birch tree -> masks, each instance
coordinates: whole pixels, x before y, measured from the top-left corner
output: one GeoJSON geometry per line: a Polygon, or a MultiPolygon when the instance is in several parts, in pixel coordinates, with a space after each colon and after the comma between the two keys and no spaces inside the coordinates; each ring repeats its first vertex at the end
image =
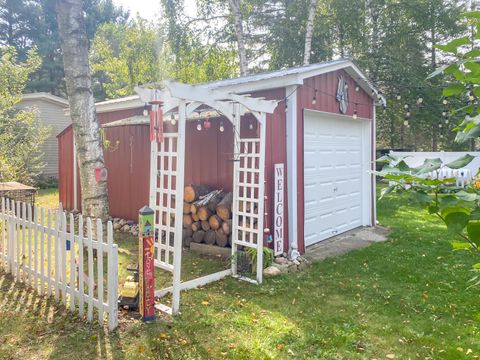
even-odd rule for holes
{"type": "Polygon", "coordinates": [[[82,211],[85,215],[105,220],[108,215],[108,193],[106,180],[96,181],[96,171],[104,170],[105,166],[99,130],[99,125],[97,121],[94,100],[91,85],[87,34],[82,0],[57,0],[56,9],[62,49],[66,84],[77,154],[80,176],[82,211]]]}
{"type": "Polygon", "coordinates": [[[317,9],[318,0],[311,0],[309,4],[308,15],[306,26],[305,44],[304,55],[304,61],[303,59],[304,66],[310,64],[310,58],[312,42],[313,32],[314,26],[315,16],[317,9]]]}
{"type": "Polygon", "coordinates": [[[245,43],[245,36],[243,26],[243,19],[241,11],[241,0],[229,0],[230,7],[234,18],[234,25],[237,42],[239,60],[240,74],[243,76],[248,75],[248,63],[246,50],[245,43]]]}

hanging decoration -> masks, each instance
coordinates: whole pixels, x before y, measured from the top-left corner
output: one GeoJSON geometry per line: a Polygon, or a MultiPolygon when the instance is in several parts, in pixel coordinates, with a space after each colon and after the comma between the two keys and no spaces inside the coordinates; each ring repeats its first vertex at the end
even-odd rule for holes
{"type": "Polygon", "coordinates": [[[175,126],[176,124],[176,120],[174,115],[172,112],[171,117],[171,118],[170,122],[172,126],[175,126]]]}
{"type": "Polygon", "coordinates": [[[158,100],[156,89],[154,99],[148,103],[151,105],[150,116],[150,141],[159,143],[163,142],[164,138],[163,131],[163,112],[162,108],[163,102],[160,100],[158,100]]]}
{"type": "Polygon", "coordinates": [[[211,127],[211,123],[208,117],[204,120],[203,127],[206,129],[210,129],[211,127]]]}
{"type": "Polygon", "coordinates": [[[223,120],[220,121],[219,130],[222,134],[223,133],[225,129],[224,126],[223,120]]]}
{"type": "Polygon", "coordinates": [[[143,116],[147,117],[149,114],[148,106],[147,103],[145,103],[143,109],[143,116]]]}
{"type": "Polygon", "coordinates": [[[342,114],[345,114],[347,111],[349,101],[348,94],[348,86],[346,81],[344,77],[340,76],[338,79],[338,83],[337,90],[336,99],[339,103],[339,109],[342,114]]]}
{"type": "Polygon", "coordinates": [[[312,105],[315,105],[317,102],[317,91],[319,90],[315,89],[314,90],[314,95],[312,101],[312,105]]]}
{"type": "Polygon", "coordinates": [[[197,131],[201,131],[202,129],[202,124],[199,118],[197,121],[197,123],[196,127],[197,131]]]}

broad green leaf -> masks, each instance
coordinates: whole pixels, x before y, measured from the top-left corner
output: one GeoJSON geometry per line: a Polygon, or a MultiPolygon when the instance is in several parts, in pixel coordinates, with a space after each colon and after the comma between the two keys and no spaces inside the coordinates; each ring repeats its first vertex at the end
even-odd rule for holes
{"type": "Polygon", "coordinates": [[[401,160],[397,165],[398,169],[403,172],[408,171],[412,170],[411,169],[408,165],[404,160],[401,160]]]}
{"type": "Polygon", "coordinates": [[[439,207],[436,205],[429,205],[428,208],[428,210],[430,214],[434,214],[438,212],[439,212],[439,207]]]}
{"type": "Polygon", "coordinates": [[[464,167],[470,163],[475,157],[471,155],[467,154],[451,162],[446,164],[446,166],[452,169],[459,169],[464,167]]]}
{"type": "Polygon", "coordinates": [[[469,221],[467,225],[467,232],[471,241],[478,245],[480,244],[480,221],[476,220],[474,221],[469,221]]]}
{"type": "Polygon", "coordinates": [[[480,11],[469,11],[461,14],[462,17],[470,19],[480,19],[480,11]]]}
{"type": "MultiPolygon", "coordinates": [[[[470,61],[464,64],[465,67],[471,71],[471,73],[475,74],[477,77],[480,72],[480,64],[476,62],[470,61]]],[[[469,73],[468,75],[470,75],[469,73]]]]}
{"type": "Polygon", "coordinates": [[[463,55],[464,58],[472,58],[474,59],[480,57],[480,50],[478,49],[474,49],[470,51],[469,51],[464,54],[463,55]]]}
{"type": "Polygon", "coordinates": [[[470,243],[466,242],[453,241],[451,244],[452,244],[453,250],[469,250],[473,247],[472,246],[470,243]]]}
{"type": "Polygon", "coordinates": [[[411,194],[410,193],[412,199],[416,202],[423,205],[429,204],[432,200],[432,199],[426,192],[416,190],[418,191],[412,191],[411,194]]]}
{"type": "Polygon", "coordinates": [[[443,209],[441,214],[449,231],[456,233],[462,232],[469,220],[470,213],[469,209],[457,206],[454,206],[443,209]]]}
{"type": "Polygon", "coordinates": [[[412,169],[415,174],[417,175],[429,173],[429,172],[434,171],[440,168],[442,164],[442,161],[438,158],[434,159],[427,159],[425,160],[423,165],[420,166],[412,169]]]}
{"type": "Polygon", "coordinates": [[[456,193],[456,195],[457,197],[464,201],[471,202],[475,201],[478,197],[476,193],[470,193],[463,190],[456,193]]]}
{"type": "Polygon", "coordinates": [[[462,46],[471,44],[472,42],[469,37],[470,36],[465,36],[460,38],[452,40],[446,44],[444,45],[436,45],[435,47],[443,51],[455,54],[456,53],[458,48],[462,46]]]}
{"type": "Polygon", "coordinates": [[[460,94],[466,90],[466,87],[462,84],[453,84],[443,89],[443,96],[449,97],[452,96],[460,94]]]}
{"type": "Polygon", "coordinates": [[[480,263],[477,263],[472,266],[474,269],[480,269],[480,263]]]}

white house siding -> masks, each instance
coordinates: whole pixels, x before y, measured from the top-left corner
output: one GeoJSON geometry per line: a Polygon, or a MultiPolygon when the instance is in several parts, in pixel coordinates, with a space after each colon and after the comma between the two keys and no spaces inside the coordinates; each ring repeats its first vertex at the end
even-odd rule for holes
{"type": "Polygon", "coordinates": [[[26,96],[19,105],[20,108],[33,109],[37,109],[40,122],[49,128],[50,132],[49,136],[46,140],[41,149],[44,154],[44,161],[46,165],[43,170],[43,175],[49,178],[53,177],[58,179],[58,145],[56,136],[70,124],[70,118],[65,115],[66,104],[62,103],[60,97],[58,102],[51,99],[52,95],[47,95],[48,97],[42,97],[37,94],[31,94],[36,95],[34,99],[29,99],[27,94],[26,96]]]}

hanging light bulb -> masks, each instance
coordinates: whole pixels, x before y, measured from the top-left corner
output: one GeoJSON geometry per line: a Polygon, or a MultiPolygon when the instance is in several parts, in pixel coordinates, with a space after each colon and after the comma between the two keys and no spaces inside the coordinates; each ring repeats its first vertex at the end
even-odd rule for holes
{"type": "Polygon", "coordinates": [[[409,119],[411,115],[411,114],[412,113],[408,110],[406,113],[406,115],[409,119]]]}
{"type": "Polygon", "coordinates": [[[196,127],[198,131],[201,131],[202,129],[202,125],[200,121],[201,120],[197,120],[197,125],[196,127]]]}
{"type": "Polygon", "coordinates": [[[468,93],[468,97],[469,101],[473,102],[475,99],[475,97],[472,91],[469,91],[468,93]]]}
{"type": "Polygon", "coordinates": [[[360,88],[359,85],[356,85],[355,87],[355,91],[358,92],[359,92],[360,88]]]}
{"type": "Polygon", "coordinates": [[[315,93],[312,100],[312,104],[315,105],[317,102],[317,89],[315,89],[315,93]]]}
{"type": "Polygon", "coordinates": [[[447,113],[444,109],[444,111],[442,111],[442,115],[443,117],[447,117],[447,113]]]}
{"type": "Polygon", "coordinates": [[[439,127],[439,128],[443,128],[441,127],[443,126],[440,122],[439,127]]]}
{"type": "Polygon", "coordinates": [[[423,102],[423,98],[421,97],[420,96],[417,100],[417,104],[422,104],[423,102]]]}
{"type": "Polygon", "coordinates": [[[353,119],[357,119],[358,117],[357,110],[355,110],[352,116],[353,119]]]}
{"type": "Polygon", "coordinates": [[[409,122],[408,119],[405,119],[404,121],[404,125],[408,127],[409,126],[409,122]]]}
{"type": "Polygon", "coordinates": [[[147,103],[145,103],[143,109],[143,116],[146,116],[144,117],[148,116],[149,112],[148,110],[148,106],[147,103]]]}
{"type": "Polygon", "coordinates": [[[170,119],[171,125],[175,126],[174,125],[176,124],[176,120],[174,115],[172,112],[171,117],[171,121],[170,119]]]}
{"type": "Polygon", "coordinates": [[[410,105],[407,103],[404,104],[404,109],[407,110],[409,109],[410,105]]]}
{"type": "Polygon", "coordinates": [[[220,121],[219,130],[219,131],[223,133],[224,131],[225,130],[223,121],[220,121]]]}
{"type": "Polygon", "coordinates": [[[346,91],[347,89],[348,91],[348,84],[346,83],[344,87],[346,91]]]}
{"type": "Polygon", "coordinates": [[[401,100],[401,98],[402,98],[400,94],[397,94],[396,98],[397,100],[401,100]]]}
{"type": "Polygon", "coordinates": [[[448,118],[445,119],[445,124],[448,124],[449,122],[448,118]]]}
{"type": "Polygon", "coordinates": [[[442,105],[447,105],[448,103],[448,97],[444,97],[442,103],[444,104],[442,105]]]}
{"type": "Polygon", "coordinates": [[[287,98],[285,98],[285,112],[289,111],[288,110],[288,107],[287,98]]]}
{"type": "Polygon", "coordinates": [[[249,127],[248,125],[249,130],[253,130],[254,128],[254,126],[252,122],[249,122],[249,127]]]}

